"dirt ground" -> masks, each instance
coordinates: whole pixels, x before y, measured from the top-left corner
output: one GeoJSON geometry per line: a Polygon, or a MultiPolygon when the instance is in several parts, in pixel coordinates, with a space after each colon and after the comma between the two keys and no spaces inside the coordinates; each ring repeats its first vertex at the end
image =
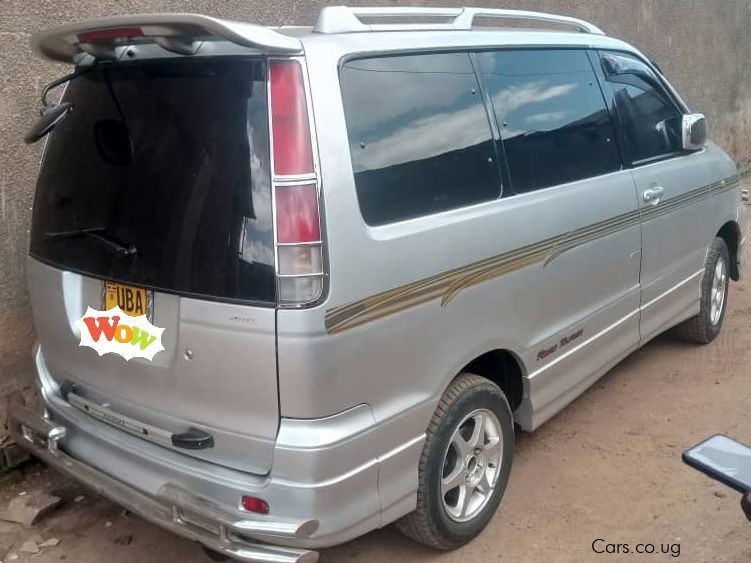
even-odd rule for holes
{"type": "MultiPolygon", "coordinates": [[[[751,562],[751,525],[742,515],[737,494],[683,465],[680,452],[707,435],[721,432],[751,444],[751,283],[734,284],[722,335],[708,347],[692,347],[666,334],[625,360],[555,418],[533,434],[519,434],[512,475],[501,508],[484,533],[462,550],[440,554],[410,543],[391,528],[381,529],[344,545],[323,551],[321,561],[336,563],[355,560],[365,563],[407,561],[450,563],[464,561],[661,561],[665,560],[751,562]],[[606,543],[628,543],[632,552],[625,556],[594,553],[593,541],[596,548],[604,549],[606,543]],[[656,554],[633,554],[637,544],[654,544],[656,554]],[[663,547],[673,554],[660,554],[663,547]]],[[[0,507],[13,495],[42,488],[56,492],[65,499],[61,508],[33,528],[0,522],[0,555],[7,561],[99,563],[113,561],[128,563],[208,562],[198,546],[147,523],[37,464],[24,470],[25,479],[3,490],[0,507]],[[14,556],[23,542],[35,536],[37,541],[52,538],[61,540],[57,547],[44,548],[40,554],[14,556]]]]}

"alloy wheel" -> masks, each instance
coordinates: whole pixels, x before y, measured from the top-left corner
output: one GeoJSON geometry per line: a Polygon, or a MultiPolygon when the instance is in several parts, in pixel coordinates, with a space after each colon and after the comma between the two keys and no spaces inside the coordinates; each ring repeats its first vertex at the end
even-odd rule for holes
{"type": "Polygon", "coordinates": [[[492,496],[500,471],[503,454],[503,441],[499,422],[495,414],[486,409],[478,409],[467,415],[455,429],[445,453],[440,486],[440,493],[444,509],[449,517],[456,522],[467,522],[480,513],[492,496]]]}

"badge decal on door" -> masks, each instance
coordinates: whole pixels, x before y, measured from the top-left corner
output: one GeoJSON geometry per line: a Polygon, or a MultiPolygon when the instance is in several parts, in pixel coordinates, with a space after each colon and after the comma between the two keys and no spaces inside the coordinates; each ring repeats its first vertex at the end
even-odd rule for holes
{"type": "Polygon", "coordinates": [[[101,356],[107,353],[117,354],[128,360],[135,357],[141,357],[152,361],[157,352],[164,350],[161,339],[164,328],[159,328],[153,325],[144,315],[136,316],[129,316],[117,306],[106,311],[99,311],[88,307],[85,315],[75,323],[80,332],[80,346],[91,347],[101,356]]]}
{"type": "Polygon", "coordinates": [[[540,361],[559,351],[561,349],[567,346],[574,341],[582,337],[584,333],[583,329],[580,329],[572,333],[561,338],[560,340],[549,347],[541,350],[537,353],[537,361],[540,361]]]}

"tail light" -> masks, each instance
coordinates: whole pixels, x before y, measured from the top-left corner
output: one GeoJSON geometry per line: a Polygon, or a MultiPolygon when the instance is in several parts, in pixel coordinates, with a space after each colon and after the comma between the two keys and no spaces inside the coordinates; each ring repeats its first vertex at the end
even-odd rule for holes
{"type": "Polygon", "coordinates": [[[273,163],[278,290],[280,305],[300,305],[312,302],[321,296],[323,285],[323,263],[319,200],[319,183],[314,164],[310,127],[301,64],[295,60],[275,60],[270,63],[270,80],[271,130],[273,152],[273,163]]]}
{"type": "Polygon", "coordinates": [[[272,61],[270,71],[274,162],[276,175],[293,175],[310,174],[314,172],[310,134],[301,65],[295,59],[285,61],[272,61]]]}

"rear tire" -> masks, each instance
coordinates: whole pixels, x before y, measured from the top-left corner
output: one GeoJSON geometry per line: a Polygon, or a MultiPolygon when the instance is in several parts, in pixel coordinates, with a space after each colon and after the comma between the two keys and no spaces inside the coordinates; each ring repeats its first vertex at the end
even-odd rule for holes
{"type": "Polygon", "coordinates": [[[724,320],[728,298],[730,256],[727,245],[722,238],[716,237],[712,243],[708,252],[701,288],[700,311],[698,315],[682,323],[676,329],[679,336],[686,341],[698,344],[708,344],[716,338],[720,331],[724,320]]]}
{"type": "Polygon", "coordinates": [[[417,510],[396,522],[396,527],[409,538],[435,549],[448,550],[456,548],[470,541],[482,531],[495,513],[506,487],[512,464],[514,441],[513,417],[507,399],[499,387],[487,379],[474,374],[462,373],[452,382],[444,393],[429,425],[418,471],[417,510]]]}

